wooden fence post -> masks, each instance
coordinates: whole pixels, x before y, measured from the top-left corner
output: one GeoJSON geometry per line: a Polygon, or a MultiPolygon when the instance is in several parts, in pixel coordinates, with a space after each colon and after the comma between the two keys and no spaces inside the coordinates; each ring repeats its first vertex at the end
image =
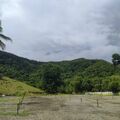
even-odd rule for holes
{"type": "Polygon", "coordinates": [[[99,107],[99,100],[97,98],[97,107],[99,107]]]}

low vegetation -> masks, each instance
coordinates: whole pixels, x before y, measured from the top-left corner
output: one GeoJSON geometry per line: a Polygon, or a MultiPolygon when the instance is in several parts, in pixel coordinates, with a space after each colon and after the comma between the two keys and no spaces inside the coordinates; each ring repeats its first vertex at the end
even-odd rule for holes
{"type": "MultiPolygon", "coordinates": [[[[112,98],[111,96],[105,96],[87,95],[51,95],[49,96],[45,96],[29,97],[25,98],[20,112],[19,115],[16,115],[16,103],[12,101],[16,99],[15,97],[4,98],[4,100],[8,100],[0,102],[0,120],[119,120],[120,118],[120,96],[116,96],[112,98]],[[4,106],[1,105],[4,104],[4,106]]],[[[0,100],[3,99],[3,98],[0,98],[0,100]]]]}
{"type": "Polygon", "coordinates": [[[0,94],[3,95],[18,95],[18,96],[24,92],[31,93],[29,94],[36,93],[40,93],[41,91],[41,90],[28,85],[19,81],[15,80],[5,77],[4,76],[1,80],[0,78],[0,94]]]}

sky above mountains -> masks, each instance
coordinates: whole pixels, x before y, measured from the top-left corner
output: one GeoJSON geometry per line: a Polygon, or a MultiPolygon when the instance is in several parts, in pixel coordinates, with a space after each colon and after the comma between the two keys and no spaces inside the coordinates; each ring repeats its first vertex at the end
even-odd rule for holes
{"type": "Polygon", "coordinates": [[[101,1],[95,0],[0,0],[0,13],[4,29],[4,33],[11,37],[14,41],[11,43],[7,43],[6,51],[8,51],[18,55],[32,59],[43,61],[53,61],[66,60],[78,58],[93,58],[109,60],[111,59],[111,55],[116,52],[120,53],[120,17],[119,13],[120,9],[120,0],[99,0],[101,1]]]}

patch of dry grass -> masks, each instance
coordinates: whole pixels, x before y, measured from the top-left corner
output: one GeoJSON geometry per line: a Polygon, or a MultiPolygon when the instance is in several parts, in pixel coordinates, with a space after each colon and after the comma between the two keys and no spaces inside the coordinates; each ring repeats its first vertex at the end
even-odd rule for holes
{"type": "Polygon", "coordinates": [[[111,96],[100,96],[90,95],[92,96],[86,95],[85,96],[79,95],[54,95],[50,96],[45,96],[29,97],[25,100],[22,108],[30,113],[28,115],[23,117],[19,116],[14,116],[14,115],[9,117],[9,115],[0,116],[0,120],[120,120],[120,96],[116,96],[112,98],[111,96]],[[99,99],[99,107],[97,107],[96,103],[96,99],[99,99]],[[82,97],[82,101],[81,99],[82,97]]]}

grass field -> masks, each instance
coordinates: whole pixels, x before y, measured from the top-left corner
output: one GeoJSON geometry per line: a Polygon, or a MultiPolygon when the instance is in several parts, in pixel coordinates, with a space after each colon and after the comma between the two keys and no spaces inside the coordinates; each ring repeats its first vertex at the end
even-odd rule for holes
{"type": "Polygon", "coordinates": [[[22,92],[34,93],[38,93],[42,92],[42,91],[38,89],[28,85],[22,82],[20,82],[16,80],[5,77],[2,79],[0,79],[0,94],[3,95],[1,94],[8,95],[16,95],[21,93],[22,92]]]}
{"type": "Polygon", "coordinates": [[[21,111],[19,116],[16,116],[16,105],[18,98],[14,97],[8,97],[0,98],[0,120],[120,120],[120,96],[113,96],[115,97],[109,96],[104,96],[86,95],[56,95],[51,96],[44,96],[30,97],[26,97],[23,104],[21,108],[21,111]],[[98,105],[97,106],[97,101],[100,104],[98,105]],[[98,101],[96,100],[99,99],[98,101]]]}

